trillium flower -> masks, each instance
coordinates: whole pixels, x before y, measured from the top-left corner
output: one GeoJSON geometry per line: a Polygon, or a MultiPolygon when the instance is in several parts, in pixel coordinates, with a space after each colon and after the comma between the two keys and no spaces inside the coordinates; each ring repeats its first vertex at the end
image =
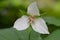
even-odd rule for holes
{"type": "Polygon", "coordinates": [[[27,12],[28,15],[29,13],[29,16],[27,16],[23,15],[21,18],[17,19],[15,23],[14,24],[14,28],[16,28],[18,30],[26,30],[29,26],[30,25],[31,25],[33,30],[39,33],[44,34],[49,34],[47,26],[45,22],[42,18],[35,18],[35,16],[40,16],[38,7],[37,6],[36,2],[31,3],[28,7],[27,12]]]}

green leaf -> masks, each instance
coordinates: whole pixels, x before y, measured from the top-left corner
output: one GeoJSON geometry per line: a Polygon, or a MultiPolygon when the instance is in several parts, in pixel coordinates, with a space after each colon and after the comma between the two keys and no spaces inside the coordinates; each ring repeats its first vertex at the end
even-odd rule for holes
{"type": "Polygon", "coordinates": [[[49,35],[49,36],[44,39],[47,40],[60,40],[60,29],[58,29],[56,30],[49,35]]]}
{"type": "Polygon", "coordinates": [[[53,24],[57,26],[58,28],[60,25],[60,19],[58,19],[54,17],[50,16],[46,16],[45,18],[44,16],[45,21],[49,24],[53,24]]]}
{"type": "Polygon", "coordinates": [[[41,39],[40,34],[37,33],[33,31],[30,33],[30,40],[42,40],[42,37],[41,39]]]}
{"type": "Polygon", "coordinates": [[[18,40],[17,34],[16,34],[12,28],[7,28],[9,29],[0,29],[0,40],[18,40]]]}
{"type": "Polygon", "coordinates": [[[29,40],[29,35],[27,31],[26,30],[24,31],[18,31],[13,28],[10,28],[6,29],[0,29],[0,40],[29,40]]]}
{"type": "Polygon", "coordinates": [[[19,40],[29,40],[29,35],[27,31],[25,30],[23,31],[16,31],[17,34],[19,38],[19,40]]]}

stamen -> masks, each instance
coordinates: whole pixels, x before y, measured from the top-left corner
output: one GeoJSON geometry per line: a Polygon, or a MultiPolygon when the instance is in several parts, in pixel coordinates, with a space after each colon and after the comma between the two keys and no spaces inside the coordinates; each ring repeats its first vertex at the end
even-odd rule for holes
{"type": "Polygon", "coordinates": [[[34,22],[34,18],[35,20],[34,16],[29,16],[29,23],[30,23],[34,22]]]}

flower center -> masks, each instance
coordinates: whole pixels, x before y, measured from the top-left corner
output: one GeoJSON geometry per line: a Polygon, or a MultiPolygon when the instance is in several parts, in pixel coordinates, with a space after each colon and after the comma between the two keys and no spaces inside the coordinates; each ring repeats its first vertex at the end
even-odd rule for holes
{"type": "Polygon", "coordinates": [[[34,18],[35,20],[34,16],[29,16],[29,23],[30,23],[34,22],[34,18]]]}

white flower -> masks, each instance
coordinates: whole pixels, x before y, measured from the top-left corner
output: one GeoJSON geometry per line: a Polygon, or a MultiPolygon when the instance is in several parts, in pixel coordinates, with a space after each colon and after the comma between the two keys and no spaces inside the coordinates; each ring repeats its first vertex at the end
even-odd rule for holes
{"type": "Polygon", "coordinates": [[[49,34],[47,26],[45,22],[42,18],[35,18],[35,16],[40,16],[38,8],[36,2],[33,2],[33,3],[29,5],[27,12],[30,16],[25,16],[25,15],[18,19],[16,21],[14,24],[14,28],[16,28],[18,30],[24,30],[28,28],[30,24],[32,26],[33,30],[39,33],[44,34],[49,34]]]}

